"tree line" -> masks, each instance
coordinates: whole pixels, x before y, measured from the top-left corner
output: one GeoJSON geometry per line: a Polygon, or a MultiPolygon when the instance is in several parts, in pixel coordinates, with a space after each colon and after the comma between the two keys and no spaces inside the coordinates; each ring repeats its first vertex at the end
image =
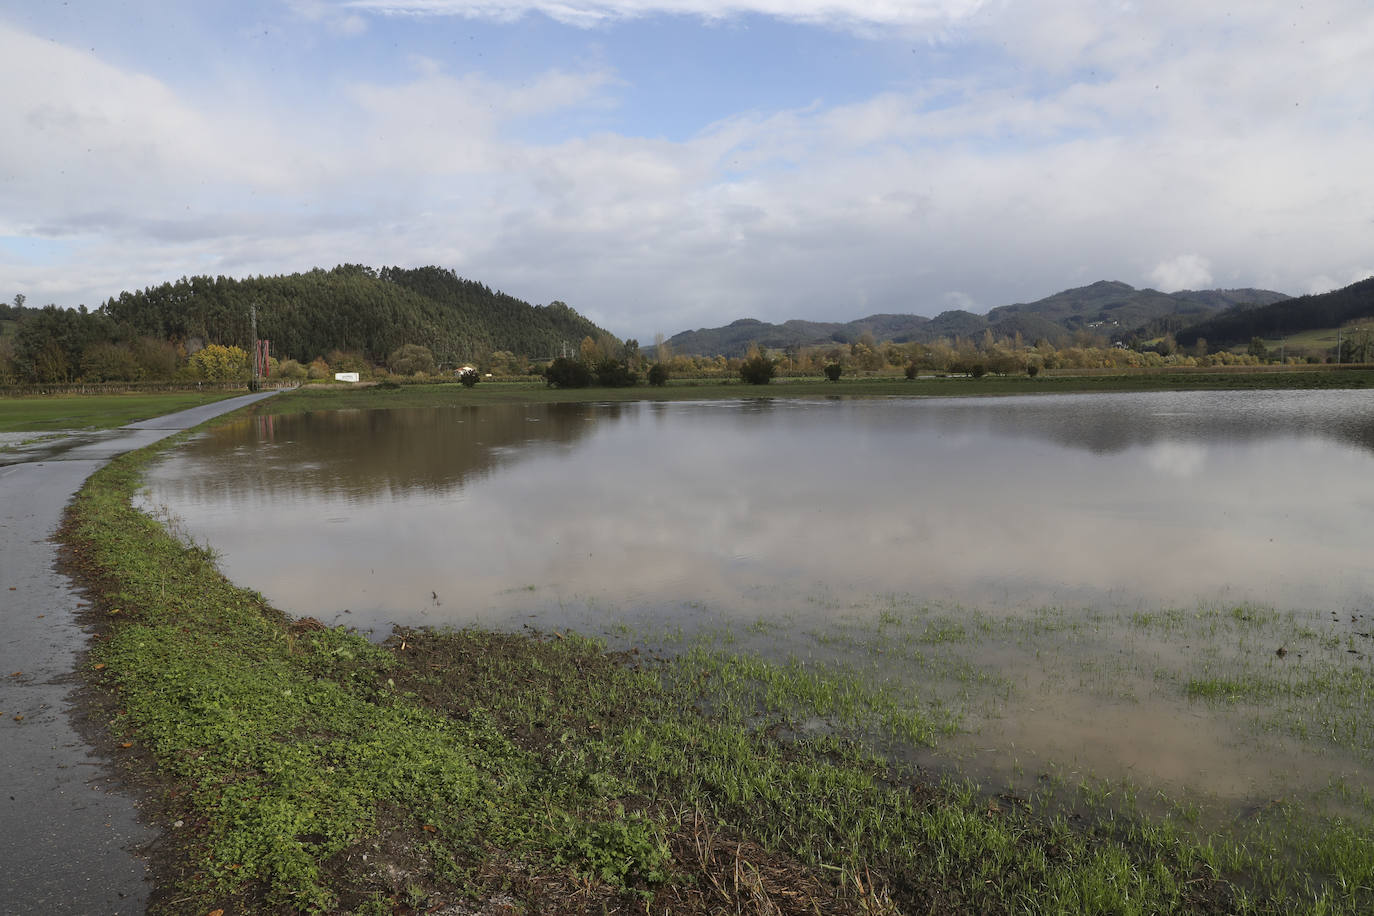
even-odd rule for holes
{"type": "Polygon", "coordinates": [[[317,369],[385,367],[391,355],[406,345],[424,346],[441,369],[488,359],[496,352],[547,360],[571,342],[610,335],[563,303],[535,306],[439,267],[374,269],[364,265],[343,265],[296,274],[240,279],[199,275],[112,297],[95,310],[27,307],[22,294],[0,311],[0,383],[168,379],[199,372],[191,357],[209,345],[251,351],[255,312],[258,338],[270,340],[275,359],[317,369]]]}

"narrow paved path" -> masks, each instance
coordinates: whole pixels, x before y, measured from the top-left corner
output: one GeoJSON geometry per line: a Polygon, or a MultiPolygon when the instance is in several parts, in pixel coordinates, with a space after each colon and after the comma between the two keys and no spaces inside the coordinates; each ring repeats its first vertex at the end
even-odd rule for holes
{"type": "Polygon", "coordinates": [[[98,757],[73,728],[70,696],[75,686],[73,672],[90,636],[76,621],[82,601],[67,578],[56,571],[57,545],[52,540],[67,502],[91,473],[115,456],[146,445],[268,396],[271,392],[233,398],[113,430],[49,440],[31,448],[3,454],[0,469],[0,914],[84,914],[88,916],[143,913],[148,890],[139,853],[157,834],[139,821],[135,801],[121,793],[109,762],[98,757]]]}

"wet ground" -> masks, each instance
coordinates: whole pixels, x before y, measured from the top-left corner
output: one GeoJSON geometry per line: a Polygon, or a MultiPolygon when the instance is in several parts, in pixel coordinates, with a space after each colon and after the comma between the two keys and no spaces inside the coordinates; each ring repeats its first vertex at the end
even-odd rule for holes
{"type": "Polygon", "coordinates": [[[88,476],[112,457],[143,446],[269,395],[265,393],[233,398],[113,430],[62,435],[36,434],[7,443],[0,455],[0,614],[4,635],[0,647],[0,837],[0,914],[124,914],[143,912],[148,891],[139,852],[157,835],[139,821],[135,801],[120,792],[110,767],[81,736],[80,709],[73,696],[76,686],[72,674],[90,637],[79,621],[84,600],[57,568],[57,546],[52,540],[67,502],[88,476]]]}

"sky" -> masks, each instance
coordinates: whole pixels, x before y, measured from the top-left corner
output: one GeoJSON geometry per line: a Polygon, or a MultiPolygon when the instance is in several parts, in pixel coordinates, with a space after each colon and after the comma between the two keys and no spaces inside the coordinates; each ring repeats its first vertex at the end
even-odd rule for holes
{"type": "Polygon", "coordinates": [[[275,275],[346,263],[443,267],[538,305],[560,299],[617,335],[642,340],[745,318],[846,321],[874,313],[977,312],[1105,279],[1161,289],[1260,287],[1293,294],[1330,290],[1374,274],[1374,8],[1367,0],[1153,0],[240,0],[234,3],[139,0],[0,1],[0,299],[94,308],[113,295],[190,275],[275,275]]]}

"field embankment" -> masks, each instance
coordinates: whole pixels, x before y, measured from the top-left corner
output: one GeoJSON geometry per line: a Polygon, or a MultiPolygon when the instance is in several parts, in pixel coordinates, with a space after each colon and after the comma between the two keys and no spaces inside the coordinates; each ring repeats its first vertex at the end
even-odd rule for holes
{"type": "Polygon", "coordinates": [[[258,410],[276,415],[311,410],[517,403],[599,402],[641,400],[696,400],[754,398],[835,398],[995,396],[1115,392],[1209,390],[1351,389],[1374,386],[1374,369],[1324,368],[1274,371],[1139,371],[1103,370],[1089,374],[1056,374],[1039,376],[925,377],[910,380],[892,377],[843,378],[834,383],[820,378],[780,378],[767,385],[748,385],[736,379],[678,379],[664,386],[553,388],[539,381],[513,380],[488,381],[467,389],[454,382],[370,386],[310,385],[276,398],[258,410]]]}

